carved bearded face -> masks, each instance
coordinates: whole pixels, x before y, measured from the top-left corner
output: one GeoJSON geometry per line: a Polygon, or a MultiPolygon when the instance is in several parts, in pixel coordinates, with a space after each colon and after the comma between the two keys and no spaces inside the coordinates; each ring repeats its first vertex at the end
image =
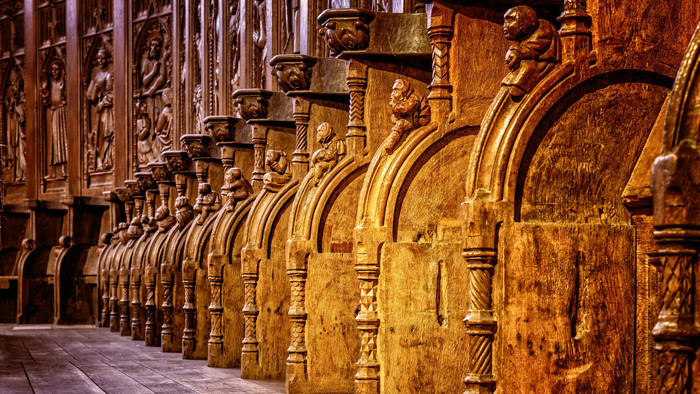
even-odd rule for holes
{"type": "Polygon", "coordinates": [[[156,38],[154,38],[150,40],[149,45],[149,54],[148,58],[153,60],[159,58],[162,45],[162,44],[160,40],[156,38]]]}
{"type": "Polygon", "coordinates": [[[329,142],[334,135],[333,129],[332,127],[329,123],[325,122],[324,121],[317,129],[317,131],[316,138],[319,143],[324,143],[329,142]]]}

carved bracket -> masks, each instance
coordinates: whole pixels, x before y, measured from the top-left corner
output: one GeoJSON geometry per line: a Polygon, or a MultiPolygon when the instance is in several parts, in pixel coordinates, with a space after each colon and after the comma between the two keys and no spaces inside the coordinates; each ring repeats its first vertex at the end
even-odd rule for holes
{"type": "Polygon", "coordinates": [[[210,158],[215,156],[212,151],[213,149],[213,141],[211,137],[201,134],[187,134],[180,137],[181,141],[190,157],[194,160],[198,160],[210,158]]]}
{"type": "Polygon", "coordinates": [[[268,105],[270,97],[272,97],[272,93],[273,92],[259,89],[240,89],[233,92],[234,103],[242,117],[246,120],[257,119],[264,119],[268,117],[268,105]]]}
{"type": "Polygon", "coordinates": [[[187,152],[183,151],[177,151],[172,150],[163,152],[163,157],[167,163],[167,167],[170,171],[174,173],[181,172],[186,172],[190,171],[191,163],[190,157],[187,152]]]}
{"type": "Polygon", "coordinates": [[[166,162],[151,162],[148,166],[151,176],[156,183],[169,183],[171,180],[171,174],[166,162]]]}
{"type": "Polygon", "coordinates": [[[310,89],[312,73],[313,68],[316,63],[316,58],[310,56],[296,55],[278,55],[272,58],[270,64],[277,79],[278,83],[284,92],[297,91],[305,91],[310,89]]]}
{"type": "Polygon", "coordinates": [[[331,55],[336,56],[342,52],[350,50],[357,51],[365,50],[368,46],[370,41],[370,32],[369,25],[376,15],[374,12],[362,9],[329,9],[318,15],[318,22],[323,26],[318,32],[326,38],[326,42],[331,51],[331,55]]]}

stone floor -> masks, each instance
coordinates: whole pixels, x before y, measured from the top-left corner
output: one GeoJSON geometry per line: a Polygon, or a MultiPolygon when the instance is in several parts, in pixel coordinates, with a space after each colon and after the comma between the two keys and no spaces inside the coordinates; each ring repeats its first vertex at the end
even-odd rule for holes
{"type": "Polygon", "coordinates": [[[205,360],[182,360],[180,353],[162,353],[158,347],[146,347],[143,341],[134,341],[103,328],[80,326],[63,327],[46,325],[17,325],[0,324],[0,393],[129,393],[279,393],[284,392],[284,382],[241,380],[239,369],[208,368],[205,360]]]}

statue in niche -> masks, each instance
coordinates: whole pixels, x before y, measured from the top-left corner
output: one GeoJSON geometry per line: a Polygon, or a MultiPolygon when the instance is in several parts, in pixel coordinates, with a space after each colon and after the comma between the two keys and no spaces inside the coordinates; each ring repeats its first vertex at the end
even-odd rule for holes
{"type": "Polygon", "coordinates": [[[194,87],[193,106],[193,112],[195,116],[194,125],[195,134],[203,134],[204,128],[204,112],[202,96],[202,86],[198,84],[194,87]]]}
{"type": "Polygon", "coordinates": [[[230,16],[228,30],[228,41],[231,46],[231,82],[230,80],[231,88],[231,92],[235,91],[239,85],[239,81],[240,77],[238,72],[240,55],[239,38],[239,28],[240,24],[238,11],[239,7],[239,0],[229,0],[229,12],[230,16]]]}
{"type": "MultiPolygon", "coordinates": [[[[165,86],[168,80],[168,72],[166,59],[169,59],[169,51],[163,51],[164,40],[162,35],[157,29],[150,32],[147,41],[147,48],[141,62],[140,74],[141,90],[141,100],[145,101],[148,111],[148,115],[151,120],[157,119],[162,108],[162,104],[161,91],[165,86]]],[[[149,133],[153,130],[149,128],[149,133]]]]}
{"type": "Polygon", "coordinates": [[[95,161],[94,170],[99,171],[109,170],[113,168],[112,147],[114,135],[113,98],[114,74],[109,68],[109,64],[111,59],[109,51],[105,48],[100,48],[96,55],[96,70],[87,90],[87,99],[93,107],[91,113],[91,138],[95,161]]]}
{"type": "Polygon", "coordinates": [[[154,96],[157,90],[161,88],[165,85],[167,79],[165,73],[165,68],[162,59],[162,52],[163,40],[162,36],[159,32],[155,31],[149,34],[147,55],[143,59],[141,65],[141,78],[143,93],[144,96],[154,96]]]}
{"type": "Polygon", "coordinates": [[[388,154],[392,151],[405,132],[418,127],[426,125],[430,122],[430,109],[426,99],[415,91],[408,81],[401,79],[397,79],[392,88],[390,104],[393,113],[392,118],[394,125],[390,134],[387,139],[384,149],[388,154]]]}
{"type": "Polygon", "coordinates": [[[337,163],[339,158],[345,154],[346,150],[345,141],[335,134],[331,124],[324,122],[317,128],[316,139],[319,144],[323,147],[319,149],[312,155],[311,161],[313,166],[312,173],[314,184],[317,185],[326,173],[332,169],[337,163]]]}
{"type": "Polygon", "coordinates": [[[504,32],[506,39],[518,42],[510,46],[505,60],[510,72],[503,80],[502,85],[508,88],[511,95],[515,97],[520,97],[530,92],[538,82],[552,70],[560,59],[560,39],[559,34],[550,22],[537,18],[536,12],[530,6],[517,6],[508,10],[505,15],[504,32]]]}
{"type": "Polygon", "coordinates": [[[232,167],[227,170],[224,176],[224,185],[222,189],[226,191],[226,198],[228,202],[228,210],[233,211],[237,202],[244,200],[253,193],[252,185],[244,178],[240,169],[236,167],[232,167]]]}
{"type": "Polygon", "coordinates": [[[289,173],[289,161],[286,152],[274,149],[270,149],[266,151],[265,163],[272,171],[265,174],[263,180],[264,187],[278,187],[283,185],[291,179],[291,175],[289,173]]]}
{"type": "Polygon", "coordinates": [[[159,232],[164,232],[171,228],[176,222],[176,218],[170,215],[169,208],[165,205],[159,207],[156,211],[154,218],[158,227],[159,232]]]}
{"type": "Polygon", "coordinates": [[[206,183],[200,183],[198,189],[199,194],[194,205],[193,210],[198,216],[196,223],[201,226],[208,216],[209,212],[213,212],[219,210],[221,207],[221,201],[219,193],[213,191],[210,184],[205,182],[206,183]]]}
{"type": "Polygon", "coordinates": [[[23,81],[21,75],[17,72],[13,72],[10,76],[9,85],[5,94],[5,108],[6,114],[7,140],[8,149],[6,166],[12,170],[12,179],[16,182],[24,182],[26,171],[26,143],[25,112],[26,108],[23,81]]]}
{"type": "Polygon", "coordinates": [[[266,28],[265,24],[266,14],[266,0],[253,0],[253,24],[252,39],[254,48],[253,49],[253,86],[259,88],[264,88],[266,79],[265,66],[267,62],[265,58],[266,34],[266,28]]]}
{"type": "Polygon", "coordinates": [[[193,207],[189,203],[187,197],[183,196],[179,196],[175,202],[176,213],[175,217],[179,227],[181,228],[185,226],[192,221],[194,216],[193,207]]]}
{"type": "Polygon", "coordinates": [[[63,63],[60,59],[54,59],[49,63],[47,77],[42,89],[41,94],[44,104],[47,109],[46,114],[46,122],[49,129],[47,133],[51,135],[50,152],[50,156],[52,171],[49,177],[54,178],[59,177],[58,172],[60,167],[60,177],[66,177],[66,166],[68,153],[66,111],[66,98],[65,75],[63,63]]]}
{"type": "Polygon", "coordinates": [[[139,164],[145,165],[153,161],[159,160],[154,151],[155,145],[156,145],[154,135],[151,131],[151,126],[152,122],[149,115],[147,102],[143,99],[139,99],[137,102],[138,113],[136,122],[137,144],[137,155],[139,164]]]}
{"type": "Polygon", "coordinates": [[[163,108],[156,123],[155,130],[155,136],[157,140],[156,144],[159,148],[158,157],[162,156],[162,152],[166,151],[171,149],[172,145],[173,116],[172,101],[173,98],[172,91],[169,87],[163,90],[162,98],[163,102],[163,108]]]}

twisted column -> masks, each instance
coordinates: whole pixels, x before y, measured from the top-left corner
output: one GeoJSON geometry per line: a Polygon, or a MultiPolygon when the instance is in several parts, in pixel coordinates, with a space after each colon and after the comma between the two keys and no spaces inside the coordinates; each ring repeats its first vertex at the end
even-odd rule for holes
{"type": "Polygon", "coordinates": [[[210,275],[209,278],[211,293],[211,299],[209,307],[208,307],[211,319],[211,324],[210,337],[208,343],[208,353],[210,360],[214,354],[219,355],[223,352],[223,331],[222,318],[223,312],[222,295],[223,275],[210,275]]]}
{"type": "Polygon", "coordinates": [[[493,352],[492,348],[496,324],[492,306],[492,281],[497,255],[495,249],[485,248],[470,248],[463,251],[463,256],[466,261],[469,274],[469,284],[470,288],[468,313],[464,321],[467,329],[469,348],[467,373],[464,382],[467,387],[464,394],[489,393],[494,391],[495,380],[493,376],[493,366],[492,362],[493,352]]]}
{"type": "Polygon", "coordinates": [[[258,277],[257,273],[243,273],[242,276],[244,287],[244,306],[243,310],[245,329],[242,350],[242,356],[247,354],[251,357],[257,358],[258,348],[258,343],[256,329],[256,322],[259,311],[256,302],[256,289],[258,277]]]}
{"type": "Polygon", "coordinates": [[[292,164],[292,169],[293,177],[300,179],[308,172],[308,166],[309,160],[307,132],[310,115],[310,103],[299,98],[295,98],[293,102],[294,119],[296,127],[296,131],[295,135],[296,139],[295,149],[293,153],[292,164]]]}
{"type": "Polygon", "coordinates": [[[171,275],[161,275],[161,283],[163,287],[163,302],[162,306],[163,310],[163,323],[161,327],[161,345],[163,351],[170,351],[174,348],[173,343],[174,338],[173,325],[173,315],[174,311],[173,302],[173,283],[171,275]]]}
{"type": "Polygon", "coordinates": [[[183,283],[185,296],[183,308],[185,322],[182,339],[183,353],[184,355],[187,349],[190,355],[194,350],[194,346],[196,327],[196,313],[195,290],[195,282],[194,278],[185,279],[183,274],[183,283]]]}

